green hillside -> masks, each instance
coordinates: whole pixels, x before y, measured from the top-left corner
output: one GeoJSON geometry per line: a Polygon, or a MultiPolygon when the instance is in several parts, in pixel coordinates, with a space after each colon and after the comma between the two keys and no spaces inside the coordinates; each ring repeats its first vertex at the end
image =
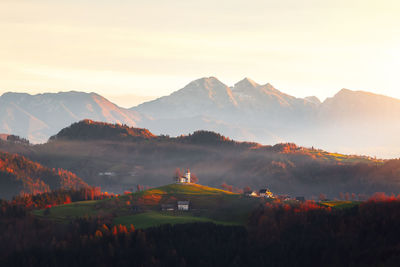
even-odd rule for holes
{"type": "Polygon", "coordinates": [[[97,201],[91,201],[77,202],[53,207],[47,210],[41,210],[34,212],[38,216],[62,222],[67,222],[74,218],[101,216],[99,217],[111,216],[114,223],[128,225],[132,224],[137,228],[145,228],[169,223],[171,224],[193,222],[212,222],[220,224],[231,224],[242,225],[246,223],[248,215],[259,204],[259,200],[255,199],[246,198],[241,195],[210,187],[193,184],[172,184],[164,186],[118,197],[117,198],[97,201]],[[162,211],[161,208],[164,204],[176,205],[177,201],[190,201],[190,211],[162,211]]]}
{"type": "Polygon", "coordinates": [[[352,208],[359,205],[359,204],[363,202],[360,201],[323,201],[319,203],[321,204],[320,205],[337,209],[343,209],[352,208]]]}

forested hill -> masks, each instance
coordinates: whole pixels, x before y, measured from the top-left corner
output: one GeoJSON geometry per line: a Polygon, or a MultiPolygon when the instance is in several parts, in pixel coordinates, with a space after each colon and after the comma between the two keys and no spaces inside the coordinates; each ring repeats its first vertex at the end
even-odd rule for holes
{"type": "Polygon", "coordinates": [[[355,162],[371,163],[375,161],[370,157],[364,156],[345,155],[334,153],[330,153],[319,149],[309,148],[299,146],[293,143],[280,143],[273,145],[264,145],[254,142],[236,141],[218,133],[212,131],[202,130],[198,130],[186,135],[180,135],[177,137],[171,137],[167,135],[155,135],[147,129],[141,128],[131,127],[121,124],[112,124],[86,119],[75,123],[63,129],[49,139],[50,142],[59,141],[81,141],[92,142],[103,141],[126,142],[140,142],[146,140],[151,142],[144,142],[149,148],[153,145],[166,144],[177,146],[177,148],[181,148],[185,145],[206,146],[218,146],[233,147],[236,149],[248,149],[262,151],[266,151],[274,153],[295,154],[314,159],[327,160],[343,163],[355,162]]]}
{"type": "Polygon", "coordinates": [[[29,160],[22,156],[0,152],[0,198],[9,199],[16,195],[23,193],[35,194],[61,188],[66,189],[77,189],[88,186],[81,178],[77,177],[74,173],[61,169],[56,170],[45,167],[38,163],[29,160]]]}
{"type": "Polygon", "coordinates": [[[117,193],[134,190],[138,184],[153,187],[169,184],[176,168],[188,168],[198,177],[201,184],[216,187],[226,184],[238,190],[248,186],[255,190],[266,187],[277,193],[312,197],[323,193],[332,199],[341,193],[370,194],[380,191],[388,193],[400,193],[400,184],[399,179],[400,161],[382,161],[367,157],[338,154],[312,148],[305,148],[292,143],[284,143],[273,145],[264,145],[247,142],[237,142],[217,133],[208,131],[197,131],[191,134],[177,137],[157,136],[144,129],[131,128],[123,125],[100,123],[86,120],[74,124],[63,130],[49,142],[38,145],[4,142],[0,142],[0,150],[20,154],[51,168],[62,168],[70,171],[85,179],[88,184],[101,187],[105,191],[117,193]]]}
{"type": "Polygon", "coordinates": [[[203,145],[222,145],[220,144],[232,145],[253,146],[259,144],[248,142],[237,142],[216,132],[200,130],[194,132],[193,134],[179,136],[175,138],[164,135],[156,136],[147,129],[141,128],[130,127],[126,125],[100,122],[85,119],[69,126],[63,129],[58,133],[51,137],[49,141],[63,140],[64,141],[68,140],[83,141],[81,140],[90,141],[102,140],[115,141],[119,141],[123,142],[128,141],[141,141],[146,140],[192,144],[203,145]]]}
{"type": "Polygon", "coordinates": [[[140,128],[136,128],[130,127],[126,125],[116,124],[112,124],[85,119],[63,129],[57,134],[51,137],[50,140],[117,140],[121,141],[126,140],[133,140],[154,138],[155,136],[149,130],[140,128]]]}

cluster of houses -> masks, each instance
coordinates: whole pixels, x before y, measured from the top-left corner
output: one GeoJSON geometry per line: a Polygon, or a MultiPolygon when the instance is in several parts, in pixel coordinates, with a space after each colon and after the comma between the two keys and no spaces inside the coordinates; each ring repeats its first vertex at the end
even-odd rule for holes
{"type": "MultiPolygon", "coordinates": [[[[162,204],[161,206],[161,210],[166,211],[176,211],[174,210],[183,211],[188,211],[190,208],[190,202],[188,201],[177,201],[176,203],[162,204]]],[[[176,177],[176,181],[174,182],[181,184],[186,184],[191,183],[191,174],[189,169],[188,168],[184,176],[176,177]]]]}
{"type": "Polygon", "coordinates": [[[268,189],[260,189],[259,192],[253,191],[248,191],[244,192],[245,195],[249,197],[257,197],[268,198],[272,199],[275,198],[274,194],[268,189]]]}
{"type": "Polygon", "coordinates": [[[271,199],[279,199],[284,201],[293,200],[300,202],[304,202],[305,200],[306,199],[302,196],[300,196],[293,198],[292,198],[288,195],[275,195],[268,189],[261,189],[257,192],[258,191],[248,191],[244,192],[245,196],[250,197],[255,197],[271,199]]]}

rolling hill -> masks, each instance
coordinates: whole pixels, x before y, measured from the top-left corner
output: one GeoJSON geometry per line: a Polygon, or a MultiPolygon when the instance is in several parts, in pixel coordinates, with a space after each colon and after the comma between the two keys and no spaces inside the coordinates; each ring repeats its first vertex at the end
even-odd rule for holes
{"type": "Polygon", "coordinates": [[[89,121],[81,121],[62,131],[48,143],[37,145],[31,145],[16,143],[0,143],[0,150],[18,153],[52,168],[63,168],[75,173],[90,185],[101,186],[103,190],[118,193],[134,190],[138,184],[146,186],[155,187],[171,182],[176,168],[188,168],[199,177],[200,183],[219,188],[224,182],[238,189],[248,186],[256,190],[266,186],[276,193],[298,196],[316,197],[323,192],[330,198],[338,197],[340,193],[371,194],[379,191],[398,194],[400,190],[399,176],[400,172],[400,160],[379,160],[369,157],[355,156],[333,153],[317,149],[301,147],[291,143],[283,143],[272,146],[265,146],[252,142],[237,142],[217,133],[208,131],[197,131],[189,135],[175,137],[157,136],[144,129],[128,128],[122,125],[98,123],[89,121]],[[137,138],[138,133],[144,133],[141,137],[137,138]]]}
{"type": "Polygon", "coordinates": [[[164,186],[122,196],[112,199],[79,202],[52,207],[46,214],[44,210],[35,211],[36,215],[51,219],[58,221],[67,221],[77,217],[94,216],[112,216],[114,224],[128,225],[132,224],[137,228],[146,228],[156,226],[163,224],[172,224],[194,222],[211,222],[219,224],[232,225],[245,225],[248,216],[253,209],[259,205],[260,200],[256,199],[245,198],[241,195],[215,188],[194,184],[170,184],[164,186]],[[166,204],[176,205],[176,202],[181,200],[190,201],[190,211],[161,211],[161,205],[166,204]]]}

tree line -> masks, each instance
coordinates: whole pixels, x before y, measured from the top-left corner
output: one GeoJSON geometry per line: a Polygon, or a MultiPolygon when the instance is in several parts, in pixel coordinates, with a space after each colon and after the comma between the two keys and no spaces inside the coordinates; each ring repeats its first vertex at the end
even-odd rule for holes
{"type": "MultiPolygon", "coordinates": [[[[134,225],[113,225],[111,218],[91,217],[75,219],[68,223],[60,223],[35,217],[29,212],[31,208],[24,205],[24,201],[0,201],[1,208],[0,225],[0,266],[250,266],[254,265],[263,266],[397,266],[400,259],[400,200],[396,197],[377,194],[370,200],[349,208],[330,208],[311,201],[303,203],[263,203],[249,215],[247,226],[227,226],[210,223],[199,223],[175,225],[165,225],[144,230],[135,229],[134,225]]],[[[52,196],[44,196],[31,200],[45,205],[46,201],[65,200],[66,192],[58,191],[52,196]]],[[[69,194],[71,201],[89,196],[81,190],[77,195],[69,194]]]]}

